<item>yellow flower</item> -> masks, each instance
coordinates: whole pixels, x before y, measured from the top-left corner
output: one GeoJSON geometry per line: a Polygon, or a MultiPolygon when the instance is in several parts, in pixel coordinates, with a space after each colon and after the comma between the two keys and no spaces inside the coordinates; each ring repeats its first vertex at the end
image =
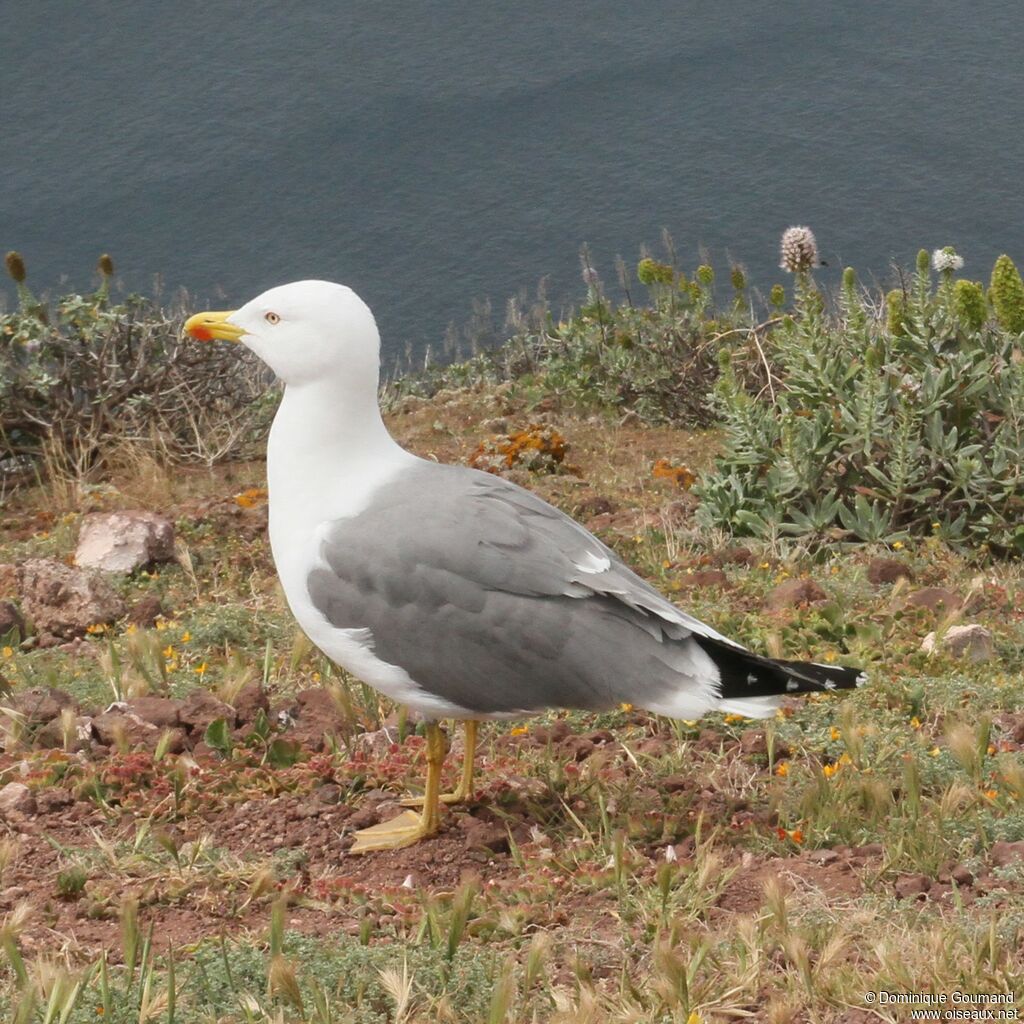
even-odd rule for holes
{"type": "Polygon", "coordinates": [[[181,637],[181,643],[189,643],[191,639],[191,635],[189,631],[185,631],[181,637]]]}
{"type": "Polygon", "coordinates": [[[834,651],[827,651],[824,655],[824,660],[829,663],[833,663],[837,660],[837,656],[834,651]]]}
{"type": "Polygon", "coordinates": [[[937,746],[932,748],[929,752],[930,756],[935,757],[939,756],[941,752],[937,746]]]}
{"type": "Polygon", "coordinates": [[[823,766],[822,770],[825,777],[830,778],[834,776],[841,768],[841,764],[836,763],[834,764],[828,764],[823,766]]]}
{"type": "Polygon", "coordinates": [[[93,635],[102,634],[106,632],[108,627],[105,624],[98,623],[87,626],[86,633],[93,635]]]}
{"type": "Polygon", "coordinates": [[[738,714],[731,713],[724,716],[724,722],[728,724],[744,720],[745,716],[738,714]]]}
{"type": "Polygon", "coordinates": [[[688,1016],[686,1024],[703,1024],[703,1019],[696,1011],[692,1011],[688,1016]]]}
{"type": "Polygon", "coordinates": [[[995,800],[998,794],[996,789],[989,789],[984,791],[984,796],[990,800],[995,800]]]}
{"type": "Polygon", "coordinates": [[[627,713],[632,712],[634,708],[633,704],[627,702],[623,702],[619,706],[621,712],[627,713]]]}
{"type": "Polygon", "coordinates": [[[512,736],[520,736],[528,734],[529,729],[525,726],[516,726],[509,731],[512,736]]]}
{"type": "Polygon", "coordinates": [[[178,669],[178,663],[175,659],[170,661],[167,661],[165,666],[168,672],[172,672],[178,669]]]}
{"type": "Polygon", "coordinates": [[[892,546],[894,550],[901,550],[905,545],[900,541],[895,541],[892,546]]]}
{"type": "Polygon", "coordinates": [[[321,682],[321,674],[317,671],[312,672],[312,681],[317,682],[321,682]]]}
{"type": "Polygon", "coordinates": [[[671,569],[671,561],[666,559],[662,563],[662,569],[671,569]]]}
{"type": "Polygon", "coordinates": [[[195,673],[201,676],[204,675],[207,669],[207,666],[206,662],[202,662],[201,664],[194,669],[195,673]]]}
{"type": "Polygon", "coordinates": [[[9,646],[4,646],[2,650],[2,654],[4,658],[9,658],[13,656],[13,649],[9,646]]]}
{"type": "Polygon", "coordinates": [[[173,645],[168,645],[163,649],[162,654],[165,659],[171,659],[174,655],[175,651],[173,645]]]}
{"type": "Polygon", "coordinates": [[[917,716],[911,717],[910,723],[911,727],[916,730],[920,729],[922,724],[917,716]]]}
{"type": "Polygon", "coordinates": [[[830,739],[833,741],[839,740],[841,736],[840,730],[834,726],[830,728],[830,739]]]}
{"type": "Polygon", "coordinates": [[[766,570],[770,568],[770,563],[766,561],[761,563],[760,564],[759,568],[763,570],[766,570]]]}
{"type": "Polygon", "coordinates": [[[137,631],[137,627],[134,623],[130,623],[127,627],[125,631],[127,635],[134,635],[137,631]]]}
{"type": "Polygon", "coordinates": [[[941,527],[941,523],[937,521],[931,524],[933,530],[938,531],[941,527]]]}
{"type": "Polygon", "coordinates": [[[776,768],[775,775],[782,777],[786,777],[789,772],[789,767],[787,762],[781,762],[776,768]]]}

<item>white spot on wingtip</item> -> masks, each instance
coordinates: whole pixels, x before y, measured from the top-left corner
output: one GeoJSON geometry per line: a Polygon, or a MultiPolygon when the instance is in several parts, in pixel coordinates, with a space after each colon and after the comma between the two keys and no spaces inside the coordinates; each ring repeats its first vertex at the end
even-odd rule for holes
{"type": "Polygon", "coordinates": [[[869,682],[869,678],[867,672],[862,672],[857,675],[855,682],[855,686],[859,688],[865,685],[869,682]]]}
{"type": "Polygon", "coordinates": [[[752,685],[758,682],[758,677],[755,673],[750,673],[747,677],[747,684],[752,685]]]}
{"type": "Polygon", "coordinates": [[[786,683],[786,688],[787,692],[794,692],[799,690],[799,684],[797,680],[789,678],[786,683]]]}
{"type": "Polygon", "coordinates": [[[824,683],[824,688],[828,691],[832,691],[837,689],[837,685],[835,681],[831,679],[827,679],[824,683]]]}
{"type": "Polygon", "coordinates": [[[605,572],[609,570],[611,566],[611,560],[606,556],[589,550],[584,553],[583,558],[578,562],[574,562],[575,567],[585,574],[597,574],[605,572]]]}

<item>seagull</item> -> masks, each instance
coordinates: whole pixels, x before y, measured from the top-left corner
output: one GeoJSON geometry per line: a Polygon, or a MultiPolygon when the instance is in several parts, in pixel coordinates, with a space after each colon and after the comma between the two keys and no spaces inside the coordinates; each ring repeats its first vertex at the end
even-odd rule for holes
{"type": "Polygon", "coordinates": [[[866,681],[856,668],[770,659],[751,652],[672,604],[581,525],[533,493],[503,478],[458,465],[440,464],[408,453],[389,435],[379,408],[380,338],[372,312],[350,287],[312,279],[271,288],[237,310],[196,313],[183,327],[195,340],[241,342],[269,366],[285,387],[268,439],[269,534],[274,561],[290,609],[307,636],[327,657],[372,687],[420,713],[426,720],[426,777],[423,795],[395,818],[356,832],[352,853],[403,847],[438,833],[441,806],[470,798],[479,721],[521,718],[553,708],[600,710],[628,704],[673,718],[695,719],[713,710],[756,718],[772,717],[783,696],[852,688],[866,681]],[[460,782],[452,793],[441,794],[440,779],[448,745],[440,719],[464,722],[465,750],[460,782]]]}

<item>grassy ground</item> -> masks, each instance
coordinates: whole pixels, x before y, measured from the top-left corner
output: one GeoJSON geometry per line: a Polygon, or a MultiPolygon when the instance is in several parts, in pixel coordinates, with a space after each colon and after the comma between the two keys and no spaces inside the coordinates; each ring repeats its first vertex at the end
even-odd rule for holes
{"type": "Polygon", "coordinates": [[[1024,577],[1018,564],[973,561],[929,539],[899,549],[736,550],[693,525],[693,501],[670,475],[652,473],[660,458],[700,473],[715,450],[715,436],[530,410],[509,394],[444,392],[428,402],[404,398],[389,418],[398,439],[423,455],[464,462],[487,432],[481,422],[500,414],[514,427],[546,415],[567,439],[577,475],[532,476],[528,485],[593,528],[653,583],[714,627],[762,651],[866,666],[872,685],[845,697],[794,702],[767,725],[728,717],[675,723],[627,707],[601,716],[557,712],[516,726],[484,726],[475,800],[446,814],[442,835],[413,849],[357,858],[346,854],[352,829],[395,812],[394,798],[421,785],[423,743],[413,726],[361,685],[336,673],[297,633],[275,578],[264,529],[261,464],[169,473],[152,461],[85,493],[72,487],[25,494],[11,508],[0,529],[0,564],[34,555],[71,556],[81,513],[93,507],[146,507],[173,515],[181,541],[178,561],[123,583],[127,599],[157,594],[172,613],[152,630],[117,627],[90,635],[76,650],[2,650],[0,672],[13,687],[58,686],[92,707],[149,690],[182,697],[198,684],[229,699],[254,680],[263,682],[275,710],[310,688],[327,688],[320,731],[295,731],[296,747],[248,734],[191,756],[115,749],[85,754],[39,749],[10,728],[1,779],[26,781],[36,794],[38,814],[3,820],[0,868],[1,1003],[10,1019],[80,1021],[542,1022],[855,1021],[904,1019],[905,1009],[865,1000],[876,992],[1023,993],[1024,863],[1009,844],[1024,840],[1024,577]],[[953,620],[983,623],[995,634],[997,660],[976,666],[920,653],[922,636],[952,620],[904,606],[908,592],[945,586],[968,603],[953,620]],[[807,575],[829,595],[825,602],[768,612],[765,598],[783,581],[807,575]],[[882,555],[903,561],[914,581],[875,585],[866,578],[869,560],[882,555]]]}

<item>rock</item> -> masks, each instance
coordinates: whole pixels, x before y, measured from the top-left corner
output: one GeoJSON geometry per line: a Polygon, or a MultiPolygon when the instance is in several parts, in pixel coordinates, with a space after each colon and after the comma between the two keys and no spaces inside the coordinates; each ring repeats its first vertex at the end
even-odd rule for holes
{"type": "Polygon", "coordinates": [[[931,888],[932,882],[928,876],[923,874],[909,874],[900,876],[896,881],[895,890],[897,898],[904,899],[926,895],[931,888]]]}
{"type": "Polygon", "coordinates": [[[17,565],[9,563],[0,563],[0,598],[5,599],[13,598],[19,593],[19,574],[17,565]]]}
{"type": "Polygon", "coordinates": [[[1017,861],[1024,861],[1024,841],[998,841],[993,844],[990,853],[990,860],[993,865],[999,867],[1005,867],[1017,861]]]}
{"type": "Polygon", "coordinates": [[[0,789],[0,814],[6,815],[12,812],[29,815],[34,814],[37,808],[35,797],[27,785],[16,782],[9,782],[0,789]]]}
{"type": "Polygon", "coordinates": [[[169,617],[158,597],[154,596],[147,596],[142,598],[131,607],[127,614],[127,622],[141,628],[153,628],[156,624],[157,617],[169,617]]]}
{"type": "Polygon", "coordinates": [[[101,744],[116,749],[142,747],[155,748],[159,734],[157,727],[143,720],[139,716],[129,712],[126,704],[114,706],[93,718],[92,725],[95,736],[101,744]]]}
{"type": "Polygon", "coordinates": [[[828,595],[819,584],[809,579],[790,579],[778,585],[771,591],[766,600],[766,607],[771,611],[779,611],[787,608],[824,602],[828,600],[828,595]]]}
{"type": "Polygon", "coordinates": [[[392,746],[398,743],[399,733],[397,727],[385,727],[375,731],[358,734],[351,741],[351,749],[353,753],[362,752],[371,760],[378,760],[390,752],[392,746]]]}
{"type": "Polygon", "coordinates": [[[262,685],[257,679],[242,687],[235,698],[233,704],[237,721],[242,724],[251,724],[255,719],[257,714],[261,709],[269,718],[270,706],[269,701],[262,685]]]}
{"type": "Polygon", "coordinates": [[[179,719],[182,726],[187,729],[194,739],[201,738],[210,723],[219,718],[225,719],[230,727],[235,725],[235,710],[206,690],[198,688],[192,690],[179,706],[179,719]]]}
{"type": "Polygon", "coordinates": [[[877,557],[870,560],[867,571],[868,580],[875,585],[895,583],[900,577],[912,581],[913,575],[910,569],[900,561],[888,558],[877,557]]]}
{"type": "Polygon", "coordinates": [[[83,517],[75,559],[76,564],[113,573],[130,573],[148,564],[170,561],[174,559],[174,527],[170,520],[154,513],[134,510],[105,513],[93,513],[83,517]]]}
{"type": "Polygon", "coordinates": [[[833,864],[839,860],[839,854],[831,849],[820,849],[808,853],[808,860],[824,865],[833,864]]]}
{"type": "Polygon", "coordinates": [[[995,657],[993,638],[991,632],[981,624],[953,625],[939,636],[934,632],[929,633],[922,642],[921,650],[930,654],[940,650],[957,658],[965,658],[973,663],[979,663],[991,660],[995,657]]]}
{"type": "Polygon", "coordinates": [[[497,853],[506,853],[509,849],[509,839],[507,827],[495,821],[487,821],[468,816],[459,819],[458,823],[465,836],[465,845],[467,849],[482,849],[497,853]]]}
{"type": "Polygon", "coordinates": [[[24,620],[17,608],[11,601],[0,601],[0,640],[16,635],[16,643],[24,638],[26,633],[24,620]]]}
{"type": "Polygon", "coordinates": [[[600,495],[596,495],[585,498],[577,508],[577,515],[581,518],[588,518],[600,515],[608,514],[616,511],[618,506],[610,498],[600,495]]]}
{"type": "Polygon", "coordinates": [[[937,614],[945,614],[958,610],[963,604],[962,599],[952,591],[941,587],[927,587],[916,591],[908,596],[904,606],[911,608],[922,608],[937,614]]]}
{"type": "Polygon", "coordinates": [[[130,700],[127,704],[127,710],[145,722],[159,729],[176,728],[181,724],[180,712],[181,708],[181,702],[163,697],[146,695],[130,700]]]}
{"type": "Polygon", "coordinates": [[[67,693],[55,688],[34,688],[26,690],[18,690],[9,695],[3,702],[3,707],[12,709],[16,713],[18,720],[28,727],[39,727],[59,718],[64,708],[72,708],[77,711],[77,705],[67,693]]]}
{"type": "Polygon", "coordinates": [[[42,726],[34,738],[35,743],[38,747],[48,749],[62,749],[67,745],[72,751],[89,750],[93,734],[92,727],[92,718],[85,716],[75,716],[73,728],[66,737],[64,721],[59,717],[54,719],[42,726]]]}
{"type": "Polygon", "coordinates": [[[714,587],[729,588],[731,585],[725,573],[718,569],[707,569],[681,575],[677,578],[681,587],[686,588],[700,589],[714,587]]]}
{"type": "Polygon", "coordinates": [[[743,565],[751,567],[757,564],[757,557],[745,546],[731,546],[713,555],[713,561],[718,565],[743,565]]]}
{"type": "Polygon", "coordinates": [[[958,886],[965,887],[972,885],[974,881],[974,876],[972,872],[962,864],[953,867],[950,872],[950,877],[958,886]]]}
{"type": "Polygon", "coordinates": [[[68,566],[54,559],[29,559],[20,566],[22,606],[38,632],[65,639],[84,634],[89,626],[95,624],[108,624],[121,617],[125,611],[124,603],[108,581],[98,572],[68,566]]]}

